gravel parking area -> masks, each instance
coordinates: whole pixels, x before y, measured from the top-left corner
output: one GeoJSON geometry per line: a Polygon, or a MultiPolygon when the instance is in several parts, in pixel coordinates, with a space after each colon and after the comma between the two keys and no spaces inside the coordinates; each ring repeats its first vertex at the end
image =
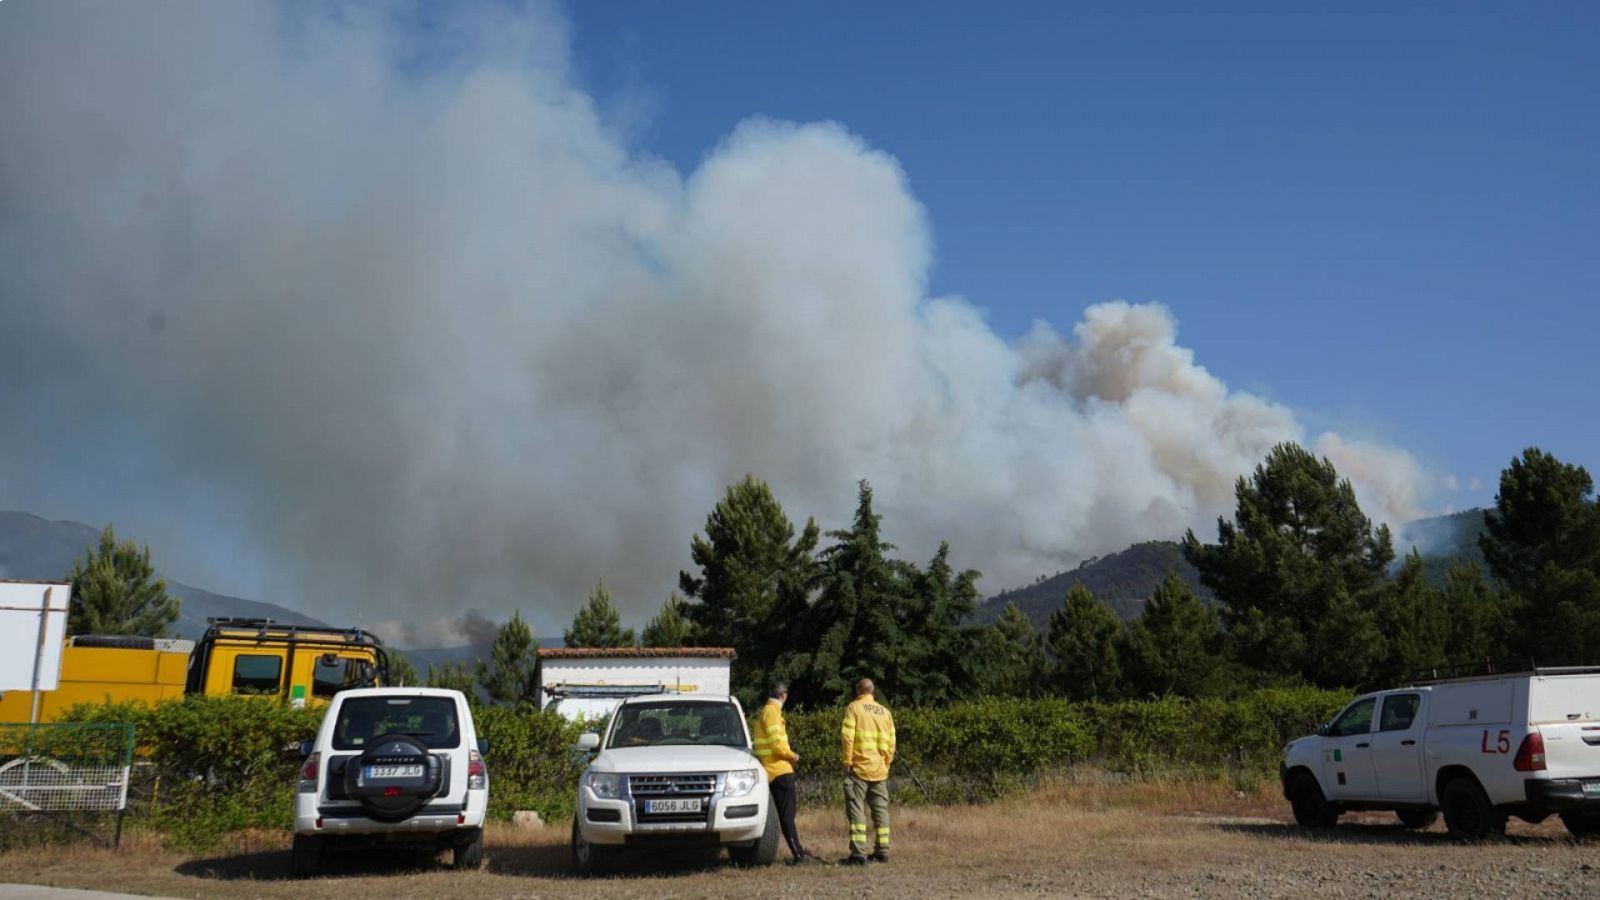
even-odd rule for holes
{"type": "MultiPolygon", "coordinates": [[[[1104,897],[1406,897],[1600,897],[1600,844],[1578,844],[1553,820],[1537,827],[1515,823],[1507,841],[1477,846],[1456,845],[1438,828],[1410,833],[1384,814],[1354,817],[1329,834],[1311,835],[1288,823],[1280,800],[1267,791],[1247,797],[1210,787],[1062,787],[985,807],[897,810],[894,862],[858,869],[835,866],[738,870],[716,861],[658,859],[637,861],[615,876],[596,880],[575,878],[568,870],[565,827],[491,831],[484,870],[462,874],[406,852],[371,853],[343,860],[322,878],[289,881],[286,835],[253,835],[210,854],[190,856],[163,849],[151,836],[137,835],[118,852],[81,846],[13,850],[0,856],[4,880],[169,896],[333,898],[456,894],[475,898],[542,897],[881,896],[924,897],[1054,895],[1104,897]]],[[[802,835],[815,847],[842,854],[844,825],[834,812],[812,808],[801,816],[802,835]]]]}

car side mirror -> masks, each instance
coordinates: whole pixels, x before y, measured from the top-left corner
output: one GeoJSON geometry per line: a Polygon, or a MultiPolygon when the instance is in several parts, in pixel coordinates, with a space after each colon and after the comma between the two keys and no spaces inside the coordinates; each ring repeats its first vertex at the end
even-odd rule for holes
{"type": "Polygon", "coordinates": [[[313,750],[314,742],[310,740],[300,741],[299,748],[300,755],[304,758],[310,756],[313,750]]]}
{"type": "Polygon", "coordinates": [[[600,736],[596,733],[588,732],[580,735],[575,745],[576,749],[587,752],[592,752],[598,749],[600,744],[600,736]]]}
{"type": "Polygon", "coordinates": [[[477,741],[477,748],[480,755],[484,756],[488,756],[490,751],[490,741],[486,738],[479,738],[477,741]]]}
{"type": "Polygon", "coordinates": [[[1319,736],[1327,736],[1330,732],[1330,727],[1328,723],[1321,723],[1316,726],[1315,734],[1319,736]]]}

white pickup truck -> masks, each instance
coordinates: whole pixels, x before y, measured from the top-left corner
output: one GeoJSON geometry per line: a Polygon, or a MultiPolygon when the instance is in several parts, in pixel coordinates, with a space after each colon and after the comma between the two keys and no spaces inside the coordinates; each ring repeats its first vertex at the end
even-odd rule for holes
{"type": "Polygon", "coordinates": [[[1284,793],[1300,826],[1332,828],[1343,811],[1392,809],[1408,827],[1428,827],[1442,809],[1448,831],[1457,838],[1472,840],[1503,834],[1509,815],[1537,823],[1557,813],[1574,837],[1600,836],[1600,667],[1546,668],[1448,679],[1359,696],[1313,735],[1289,743],[1280,772],[1284,793]]]}
{"type": "Polygon", "coordinates": [[[610,719],[604,735],[583,734],[578,748],[598,752],[580,778],[571,842],[574,867],[584,875],[608,870],[623,851],[711,849],[725,846],[736,865],[771,865],[777,854],[778,825],[761,765],[751,752],[751,741],[741,706],[727,695],[662,695],[623,699],[610,719]]]}

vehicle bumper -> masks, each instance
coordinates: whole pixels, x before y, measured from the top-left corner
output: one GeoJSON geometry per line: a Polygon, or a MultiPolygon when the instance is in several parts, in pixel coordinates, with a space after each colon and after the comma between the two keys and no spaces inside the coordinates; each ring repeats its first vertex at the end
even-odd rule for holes
{"type": "Polygon", "coordinates": [[[712,797],[710,814],[705,822],[669,823],[638,821],[633,799],[604,799],[596,797],[587,787],[581,788],[577,822],[583,838],[591,844],[606,846],[654,846],[665,847],[720,846],[750,843],[760,839],[764,833],[769,795],[762,784],[750,794],[739,798],[712,797]]]}
{"type": "Polygon", "coordinates": [[[384,822],[369,818],[359,806],[329,805],[324,801],[320,806],[313,795],[305,794],[296,796],[295,833],[304,835],[323,834],[339,835],[368,834],[425,834],[481,828],[485,820],[486,796],[476,796],[483,792],[473,791],[464,806],[459,803],[436,803],[426,806],[416,814],[400,822],[384,822]]]}
{"type": "Polygon", "coordinates": [[[1547,810],[1571,810],[1578,809],[1600,812],[1600,776],[1588,778],[1556,779],[1528,779],[1524,781],[1526,801],[1530,807],[1547,810]]]}

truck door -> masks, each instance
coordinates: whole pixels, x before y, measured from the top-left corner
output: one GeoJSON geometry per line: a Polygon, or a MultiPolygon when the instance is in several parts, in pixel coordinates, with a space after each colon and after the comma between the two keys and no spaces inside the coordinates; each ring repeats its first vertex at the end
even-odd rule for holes
{"type": "Polygon", "coordinates": [[[1398,691],[1385,694],[1381,699],[1377,729],[1370,737],[1372,759],[1380,795],[1385,800],[1422,803],[1427,799],[1424,775],[1422,733],[1427,717],[1421,713],[1425,695],[1416,691],[1398,691]]]}
{"type": "Polygon", "coordinates": [[[1330,799],[1379,800],[1371,749],[1373,725],[1378,698],[1374,696],[1359,699],[1344,710],[1329,727],[1321,742],[1323,775],[1322,782],[1327,795],[1330,799]]]}

